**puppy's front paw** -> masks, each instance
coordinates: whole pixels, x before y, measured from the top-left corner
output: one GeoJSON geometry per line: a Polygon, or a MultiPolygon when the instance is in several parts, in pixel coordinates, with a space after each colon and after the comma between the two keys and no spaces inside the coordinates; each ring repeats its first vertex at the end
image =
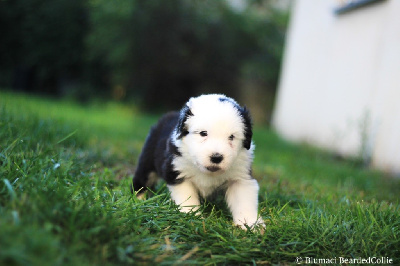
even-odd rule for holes
{"type": "Polygon", "coordinates": [[[187,213],[192,212],[196,214],[194,215],[201,215],[201,212],[199,211],[200,207],[199,205],[193,205],[191,206],[180,206],[179,209],[181,212],[187,213]]]}
{"type": "Polygon", "coordinates": [[[262,235],[264,232],[264,230],[266,226],[262,218],[258,218],[258,219],[251,221],[246,221],[244,218],[244,221],[240,220],[235,222],[235,225],[240,227],[241,229],[246,230],[249,228],[252,229],[257,229],[255,228],[261,229],[262,235]]]}
{"type": "Polygon", "coordinates": [[[147,199],[148,194],[147,191],[140,191],[136,192],[136,198],[140,200],[144,200],[147,199]]]}

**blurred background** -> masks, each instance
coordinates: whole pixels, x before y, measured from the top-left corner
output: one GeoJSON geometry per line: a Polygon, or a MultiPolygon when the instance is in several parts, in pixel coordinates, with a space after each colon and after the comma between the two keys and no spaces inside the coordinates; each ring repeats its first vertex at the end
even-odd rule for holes
{"type": "Polygon", "coordinates": [[[0,0],[0,89],[38,94],[86,103],[111,100],[131,104],[144,112],[158,114],[165,111],[178,109],[191,97],[206,93],[224,93],[249,107],[256,125],[271,125],[278,134],[288,140],[318,146],[336,153],[340,157],[360,157],[363,163],[400,176],[400,110],[398,102],[400,95],[400,45],[400,0],[325,0],[321,1],[261,0],[53,0],[0,0]]]}
{"type": "Polygon", "coordinates": [[[244,0],[164,0],[1,0],[0,5],[0,88],[73,99],[84,103],[99,99],[133,102],[145,111],[156,112],[180,108],[189,97],[205,93],[224,93],[249,106],[257,123],[268,124],[271,119],[272,109],[280,71],[285,35],[291,1],[244,0]]]}

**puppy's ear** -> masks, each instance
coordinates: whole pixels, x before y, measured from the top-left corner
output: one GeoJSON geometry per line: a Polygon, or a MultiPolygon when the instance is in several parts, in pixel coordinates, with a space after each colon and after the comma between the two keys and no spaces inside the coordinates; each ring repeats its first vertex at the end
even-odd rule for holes
{"type": "Polygon", "coordinates": [[[244,135],[245,139],[243,141],[243,146],[248,150],[250,149],[251,145],[252,137],[253,133],[252,128],[252,122],[251,117],[249,111],[246,107],[241,107],[239,110],[241,116],[243,120],[244,126],[244,135]]]}
{"type": "Polygon", "coordinates": [[[187,120],[190,116],[193,116],[193,114],[189,106],[187,105],[186,105],[181,109],[177,127],[177,139],[180,139],[189,134],[189,132],[186,124],[185,124],[187,120]]]}

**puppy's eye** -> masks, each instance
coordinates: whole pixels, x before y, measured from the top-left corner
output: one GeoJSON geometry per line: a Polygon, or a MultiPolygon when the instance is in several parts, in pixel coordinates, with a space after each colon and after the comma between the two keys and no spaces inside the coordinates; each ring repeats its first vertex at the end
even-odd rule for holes
{"type": "Polygon", "coordinates": [[[235,137],[233,134],[229,136],[229,140],[231,140],[232,141],[235,137]]]}
{"type": "Polygon", "coordinates": [[[198,134],[200,134],[200,136],[204,137],[208,136],[208,135],[207,131],[202,131],[198,134]]]}

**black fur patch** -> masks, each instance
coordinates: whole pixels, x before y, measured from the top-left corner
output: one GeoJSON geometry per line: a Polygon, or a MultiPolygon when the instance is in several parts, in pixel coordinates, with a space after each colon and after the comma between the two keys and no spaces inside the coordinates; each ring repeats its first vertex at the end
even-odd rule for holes
{"type": "Polygon", "coordinates": [[[179,157],[183,155],[181,153],[178,148],[178,147],[173,144],[172,141],[168,141],[167,153],[170,153],[174,155],[179,157]]]}
{"type": "Polygon", "coordinates": [[[220,97],[218,100],[221,102],[225,102],[225,101],[229,102],[235,106],[236,104],[237,106],[237,103],[233,101],[233,99],[226,97],[220,97]]]}
{"type": "Polygon", "coordinates": [[[172,162],[174,157],[172,155],[168,156],[165,162],[162,167],[162,176],[168,185],[174,185],[182,183],[184,180],[184,178],[178,179],[177,178],[180,173],[180,172],[173,169],[173,165],[172,162]]]}
{"type": "Polygon", "coordinates": [[[247,108],[245,107],[240,107],[239,111],[244,123],[244,134],[245,138],[243,141],[243,146],[248,150],[249,150],[251,146],[252,134],[253,136],[252,127],[252,123],[250,114],[247,108]]]}
{"type": "Polygon", "coordinates": [[[164,155],[165,155],[164,160],[161,164],[162,164],[161,170],[161,174],[162,178],[166,181],[166,183],[170,185],[182,183],[183,179],[177,179],[177,178],[180,173],[179,171],[175,171],[173,168],[173,164],[172,163],[174,158],[177,157],[182,156],[182,155],[178,149],[173,143],[171,139],[170,137],[167,141],[166,148],[164,155]]]}
{"type": "Polygon", "coordinates": [[[185,123],[190,116],[193,116],[193,114],[190,108],[186,105],[181,109],[180,114],[180,116],[178,121],[177,130],[178,134],[179,134],[177,138],[180,139],[189,134],[189,132],[185,123]]]}
{"type": "Polygon", "coordinates": [[[232,104],[234,108],[236,108],[242,118],[244,125],[244,134],[245,138],[243,141],[243,147],[249,150],[251,146],[252,134],[253,136],[252,127],[252,122],[250,114],[247,108],[246,107],[242,107],[238,104],[232,99],[227,97],[220,97],[219,100],[221,102],[228,102],[232,104]]]}

